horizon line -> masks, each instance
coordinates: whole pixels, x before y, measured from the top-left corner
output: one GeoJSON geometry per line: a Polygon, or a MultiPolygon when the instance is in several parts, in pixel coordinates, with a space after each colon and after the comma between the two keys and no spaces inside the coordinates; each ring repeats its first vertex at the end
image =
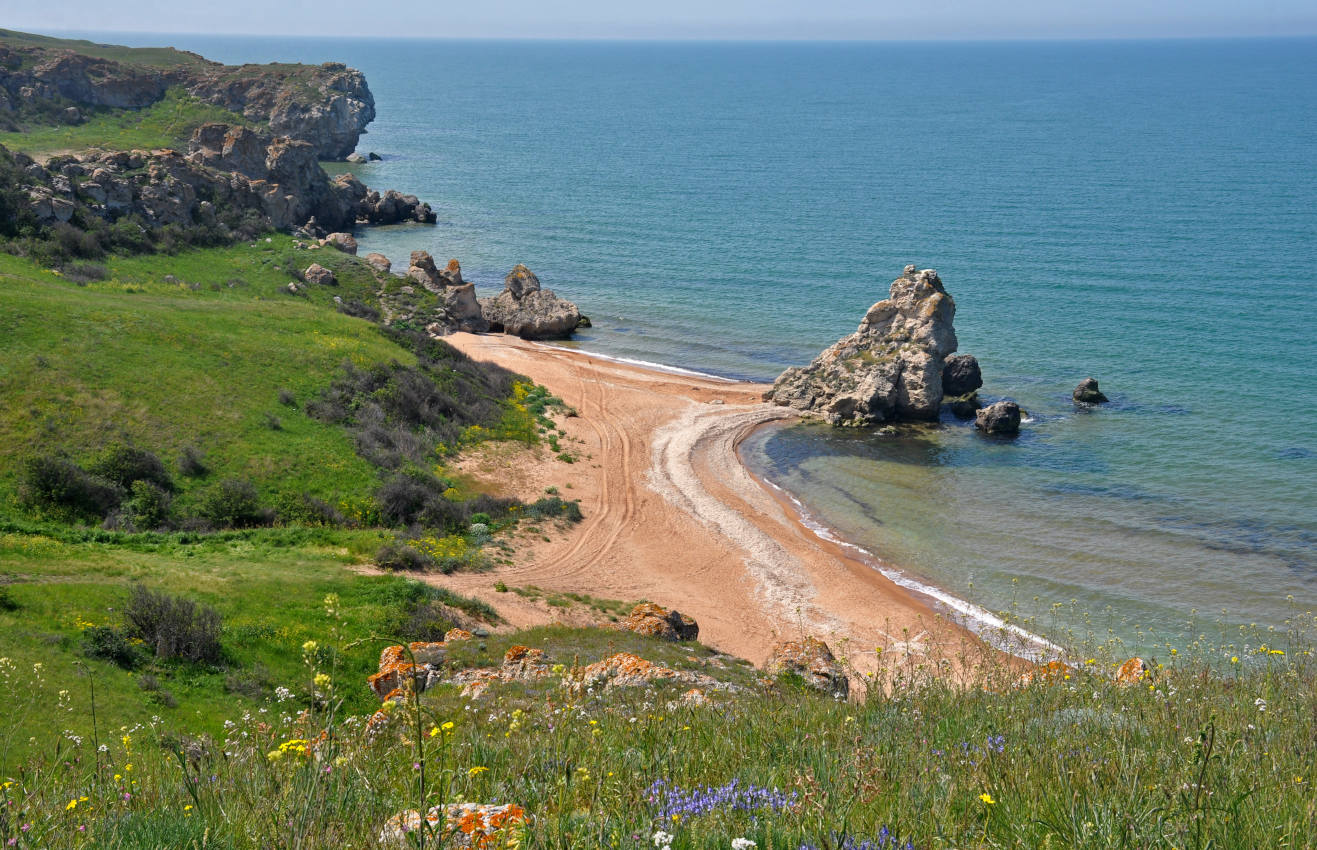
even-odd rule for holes
{"type": "Polygon", "coordinates": [[[1001,43],[1038,42],[1119,42],[1297,40],[1317,39],[1317,27],[1311,32],[1274,34],[1054,35],[946,36],[875,38],[853,37],[669,36],[613,35],[602,36],[514,35],[480,35],[428,36],[374,34],[350,35],[306,33],[278,34],[247,32],[201,32],[181,30],[167,31],[120,29],[109,30],[51,29],[41,33],[74,37],[128,35],[158,37],[168,36],[238,38],[270,38],[301,40],[429,42],[474,42],[653,43],[799,44],[1001,43]]]}

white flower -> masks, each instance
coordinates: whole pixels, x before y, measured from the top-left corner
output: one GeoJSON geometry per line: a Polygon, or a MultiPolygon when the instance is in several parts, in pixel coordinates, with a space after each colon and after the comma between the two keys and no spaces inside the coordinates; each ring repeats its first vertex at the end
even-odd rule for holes
{"type": "Polygon", "coordinates": [[[655,847],[663,850],[667,850],[675,838],[672,834],[659,830],[654,833],[652,837],[652,841],[655,847]]]}
{"type": "Polygon", "coordinates": [[[752,840],[744,838],[736,838],[732,840],[731,845],[732,850],[753,850],[758,845],[752,840]]]}
{"type": "Polygon", "coordinates": [[[1267,711],[1267,703],[1265,699],[1260,697],[1255,700],[1255,705],[1261,713],[1267,711]]]}

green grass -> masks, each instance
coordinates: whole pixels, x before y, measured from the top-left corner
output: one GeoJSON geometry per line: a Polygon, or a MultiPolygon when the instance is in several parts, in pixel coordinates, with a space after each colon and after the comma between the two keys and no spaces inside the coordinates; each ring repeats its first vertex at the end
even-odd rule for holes
{"type": "Polygon", "coordinates": [[[217,106],[203,102],[176,89],[170,89],[161,101],[140,110],[99,108],[85,108],[86,120],[78,125],[34,125],[21,132],[0,133],[0,145],[35,156],[97,148],[109,150],[183,148],[197,126],[210,122],[242,125],[248,123],[243,117],[217,106]]]}
{"type": "Polygon", "coordinates": [[[0,389],[6,402],[0,410],[0,510],[13,507],[15,480],[25,458],[37,452],[67,451],[74,460],[89,461],[110,443],[129,441],[172,462],[186,445],[203,451],[212,474],[200,480],[178,477],[184,507],[202,490],[225,477],[249,478],[271,500],[280,493],[307,493],[351,506],[367,500],[376,483],[376,471],[357,455],[345,430],[307,417],[301,407],[338,374],[346,360],[360,365],[391,361],[414,362],[412,354],[384,338],[372,325],[326,308],[334,294],[363,295],[373,279],[365,264],[331,250],[296,252],[287,236],[255,244],[163,256],[112,259],[109,280],[80,288],[24,260],[0,253],[0,389]],[[285,293],[289,266],[314,260],[339,268],[344,284],[299,298],[285,293]],[[292,392],[294,407],[279,403],[280,389],[292,392]],[[270,428],[267,416],[279,418],[280,430],[270,428]]]}
{"type": "Polygon", "coordinates": [[[98,43],[81,39],[71,39],[0,29],[0,44],[12,47],[31,47],[60,50],[70,50],[80,54],[126,63],[164,68],[172,68],[182,66],[203,66],[211,64],[198,55],[170,47],[131,47],[98,43]]]}
{"type": "Polygon", "coordinates": [[[439,684],[373,732],[351,717],[379,644],[361,642],[361,618],[326,614],[313,598],[289,603],[281,613],[300,627],[283,637],[290,687],[318,671],[332,675],[335,696],[304,714],[272,699],[263,714],[235,704],[223,737],[197,739],[201,725],[185,712],[164,712],[134,728],[104,709],[99,737],[107,751],[96,757],[89,718],[65,706],[82,695],[58,696],[55,684],[35,684],[26,663],[10,667],[5,682],[17,706],[42,705],[65,734],[46,737],[4,792],[14,804],[0,838],[17,837],[19,847],[264,847],[273,828],[288,847],[372,847],[384,820],[403,809],[455,800],[516,802],[534,817],[520,848],[647,848],[662,830],[675,850],[727,848],[735,837],[754,841],[758,849],[843,848],[890,833],[917,848],[1240,848],[1313,846],[1316,693],[1311,614],[1286,635],[1240,634],[1253,650],[1223,673],[1211,648],[1187,649],[1142,684],[1113,684],[1104,659],[1055,684],[1012,688],[1013,673],[984,654],[985,687],[958,687],[922,675],[902,679],[891,692],[878,685],[866,703],[835,702],[786,681],[762,680],[751,667],[694,644],[672,644],[615,631],[548,627],[452,645],[449,670],[495,665],[514,643],[542,648],[554,670],[548,678],[494,686],[483,698],[462,697],[457,685],[439,684]],[[711,690],[711,705],[681,705],[682,683],[574,694],[560,685],[563,674],[621,650],[740,687],[734,694],[711,690]],[[664,810],[665,793],[715,788],[710,805],[664,810]],[[781,805],[736,807],[726,800],[751,785],[770,790],[781,805]],[[298,667],[296,641],[309,634],[320,661],[298,667]]]}

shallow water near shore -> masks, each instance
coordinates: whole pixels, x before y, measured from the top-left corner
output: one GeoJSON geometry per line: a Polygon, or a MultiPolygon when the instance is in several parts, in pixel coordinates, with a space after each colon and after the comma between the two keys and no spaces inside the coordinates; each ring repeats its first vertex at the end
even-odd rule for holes
{"type": "MultiPolygon", "coordinates": [[[[915,576],[993,609],[1063,602],[1056,625],[1084,625],[1069,605],[1137,647],[1205,631],[1213,621],[1273,624],[1317,605],[1317,429],[1307,408],[1317,366],[1317,40],[955,44],[693,44],[291,40],[169,36],[174,43],[223,61],[341,60],[366,72],[380,112],[360,146],[385,158],[350,169],[371,185],[412,191],[434,204],[440,224],[371,230],[359,241],[402,265],[413,248],[460,259],[465,276],[491,295],[514,263],[524,262],[594,319],[580,348],[734,377],[768,380],[849,332],[907,262],[936,267],[956,301],[960,347],[983,363],[985,400],[1013,397],[1032,415],[1017,441],[986,440],[951,418],[934,428],[868,434],[808,426],[765,430],[743,447],[747,463],[797,496],[819,521],[915,576]],[[1097,410],[1076,410],[1068,393],[1086,375],[1096,375],[1114,403],[1097,410]]],[[[112,39],[153,44],[161,36],[112,39]]]]}

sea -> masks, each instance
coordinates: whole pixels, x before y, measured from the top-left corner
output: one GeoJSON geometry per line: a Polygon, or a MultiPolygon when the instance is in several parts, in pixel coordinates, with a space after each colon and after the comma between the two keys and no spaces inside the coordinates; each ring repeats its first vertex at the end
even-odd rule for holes
{"type": "Polygon", "coordinates": [[[1232,638],[1240,625],[1283,630],[1317,609],[1317,274],[1317,39],[868,43],[567,42],[386,39],[95,35],[133,44],[171,43],[226,62],[342,61],[365,72],[379,112],[359,148],[383,159],[350,169],[371,186],[413,192],[434,205],[439,223],[367,230],[360,247],[404,264],[414,248],[457,259],[479,292],[494,294],[513,265],[525,262],[547,287],[579,304],[594,324],[572,344],[586,351],[764,382],[851,332],[906,264],[936,268],[955,301],[959,350],[976,355],[984,373],[983,400],[1015,399],[1028,413],[1018,439],[989,439],[949,415],[933,427],[855,430],[805,424],[761,430],[741,449],[748,465],[793,497],[813,527],[859,547],[880,567],[991,611],[1028,618],[1037,630],[1117,639],[1145,651],[1232,638]],[[1069,394],[1085,376],[1097,377],[1111,404],[1078,409],[1069,394]]]}

